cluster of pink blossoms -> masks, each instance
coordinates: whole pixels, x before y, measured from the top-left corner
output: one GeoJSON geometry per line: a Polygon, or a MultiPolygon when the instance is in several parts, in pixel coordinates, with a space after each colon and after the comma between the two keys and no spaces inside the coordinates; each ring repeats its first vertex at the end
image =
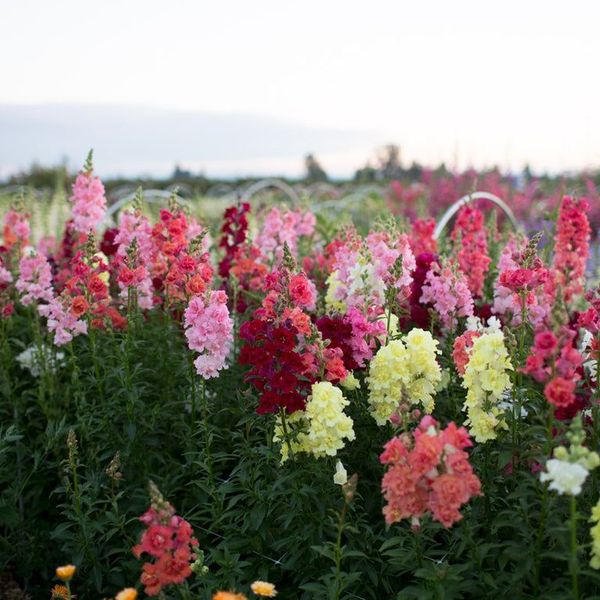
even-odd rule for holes
{"type": "Polygon", "coordinates": [[[121,290],[121,297],[126,299],[131,289],[135,290],[138,306],[143,309],[151,309],[154,304],[154,291],[150,269],[155,259],[156,253],[152,238],[152,228],[147,218],[142,215],[140,211],[124,211],[120,214],[118,232],[115,236],[113,242],[117,247],[114,267],[117,272],[117,281],[121,290]]]}
{"type": "Polygon", "coordinates": [[[469,288],[474,297],[482,297],[485,277],[491,262],[488,252],[487,237],[483,214],[480,210],[470,205],[465,205],[459,211],[451,237],[455,242],[460,240],[460,249],[457,254],[457,261],[460,268],[466,277],[469,288]]]}
{"type": "Polygon", "coordinates": [[[299,210],[295,211],[281,211],[276,206],[267,213],[261,230],[255,240],[256,246],[260,249],[261,253],[266,260],[275,259],[276,263],[280,262],[283,256],[283,248],[286,243],[293,256],[297,253],[298,238],[303,237],[308,237],[313,234],[316,221],[315,215],[310,211],[303,212],[299,210]]]}
{"type": "Polygon", "coordinates": [[[460,508],[472,497],[481,494],[481,485],[470,464],[465,449],[472,446],[471,438],[463,427],[458,428],[452,421],[445,429],[440,429],[437,422],[430,416],[425,416],[415,431],[392,438],[386,445],[379,461],[388,467],[382,481],[382,492],[387,503],[383,510],[386,522],[390,524],[410,518],[416,527],[425,513],[429,513],[447,529],[461,519],[460,508]]]}
{"type": "Polygon", "coordinates": [[[46,257],[40,254],[32,256],[23,256],[20,261],[19,266],[19,277],[15,285],[17,290],[22,294],[21,303],[26,306],[35,301],[43,300],[49,302],[53,299],[52,278],[51,268],[46,257]]]}
{"type": "Polygon", "coordinates": [[[545,266],[538,256],[526,256],[532,249],[528,247],[523,251],[518,251],[515,241],[511,240],[503,250],[500,256],[498,264],[499,275],[495,283],[493,313],[503,317],[511,324],[516,325],[520,324],[524,313],[531,324],[538,327],[544,324],[551,312],[555,298],[555,280],[552,271],[545,266]]]}
{"type": "Polygon", "coordinates": [[[106,201],[104,185],[99,178],[93,175],[93,168],[90,154],[83,169],[77,176],[72,189],[72,195],[70,199],[73,204],[72,214],[73,216],[73,224],[75,231],[84,234],[89,234],[95,231],[97,227],[101,224],[104,218],[106,210],[106,201]]]}
{"type": "Polygon", "coordinates": [[[49,331],[54,333],[54,343],[58,346],[64,345],[72,340],[74,336],[88,333],[87,322],[77,317],[74,308],[73,299],[65,296],[59,296],[54,298],[47,304],[43,304],[38,307],[38,312],[43,316],[47,318],[47,327],[49,331]]]}
{"type": "Polygon", "coordinates": [[[29,214],[10,209],[4,216],[3,233],[3,244],[8,252],[15,246],[20,245],[23,249],[28,243],[30,233],[29,214]]]}
{"type": "Polygon", "coordinates": [[[416,219],[412,222],[410,238],[410,243],[413,254],[416,257],[424,253],[436,254],[438,250],[437,242],[434,237],[434,233],[436,224],[434,219],[416,219]]]}
{"type": "Polygon", "coordinates": [[[584,285],[585,271],[589,250],[590,228],[587,213],[590,207],[589,202],[584,198],[576,200],[570,196],[564,196],[560,208],[557,224],[554,259],[553,264],[556,271],[558,282],[561,286],[563,291],[565,302],[569,302],[575,296],[582,293],[584,285]]]}
{"type": "Polygon", "coordinates": [[[226,360],[229,354],[233,339],[232,331],[233,325],[227,306],[227,294],[223,291],[207,291],[204,295],[194,295],[185,311],[184,316],[185,335],[190,349],[200,353],[194,363],[198,374],[207,379],[218,376],[220,370],[226,367],[226,360]]]}
{"type": "Polygon", "coordinates": [[[581,378],[580,373],[584,359],[580,352],[574,347],[575,332],[564,327],[560,332],[558,339],[551,330],[542,330],[535,335],[534,344],[528,357],[523,371],[531,376],[537,381],[545,384],[544,392],[547,400],[556,407],[562,409],[567,409],[576,403],[575,391],[577,382],[581,378]]]}
{"type": "Polygon", "coordinates": [[[333,300],[344,303],[347,308],[356,307],[371,319],[379,317],[384,311],[386,287],[396,288],[398,302],[407,302],[410,295],[410,287],[412,283],[412,275],[416,267],[415,258],[407,235],[384,231],[371,232],[363,241],[354,230],[347,230],[344,239],[328,246],[334,253],[331,268],[335,286],[332,292],[333,300]],[[396,269],[397,260],[402,262],[400,268],[396,269]]]}
{"type": "Polygon", "coordinates": [[[442,326],[446,329],[452,329],[457,324],[457,318],[473,316],[474,305],[472,296],[466,280],[461,271],[456,269],[452,263],[432,263],[426,275],[420,302],[424,304],[431,304],[441,320],[442,326]]]}

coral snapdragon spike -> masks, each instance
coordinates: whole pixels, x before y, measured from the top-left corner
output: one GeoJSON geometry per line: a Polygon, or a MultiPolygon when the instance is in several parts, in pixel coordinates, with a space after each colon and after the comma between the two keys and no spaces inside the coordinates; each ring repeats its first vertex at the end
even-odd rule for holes
{"type": "Polygon", "coordinates": [[[583,198],[578,200],[568,196],[564,196],[561,203],[556,229],[555,250],[553,265],[557,273],[558,282],[563,291],[565,302],[569,302],[576,296],[582,293],[585,274],[586,263],[589,252],[589,243],[591,231],[587,214],[591,208],[587,199],[583,198]]]}
{"type": "Polygon", "coordinates": [[[481,494],[481,485],[470,464],[465,450],[473,444],[466,430],[451,423],[443,430],[431,416],[425,416],[414,433],[392,438],[387,444],[379,460],[388,467],[382,481],[382,490],[386,503],[383,511],[387,523],[391,524],[408,518],[415,524],[427,514],[447,528],[461,519],[460,508],[473,497],[481,494]]]}
{"type": "Polygon", "coordinates": [[[192,527],[186,520],[176,514],[172,505],[165,500],[156,486],[150,481],[151,505],[147,512],[139,518],[147,526],[141,537],[139,544],[133,547],[132,551],[138,559],[144,554],[149,555],[155,561],[144,563],[140,580],[143,585],[148,596],[157,596],[166,586],[183,583],[192,573],[191,565],[196,559],[195,551],[198,545],[198,541],[193,535],[192,527]]]}
{"type": "Polygon", "coordinates": [[[465,205],[458,213],[451,239],[461,245],[456,255],[458,264],[465,276],[471,293],[476,297],[482,297],[485,277],[490,265],[491,260],[488,254],[487,234],[484,223],[483,212],[470,205],[465,205]]]}

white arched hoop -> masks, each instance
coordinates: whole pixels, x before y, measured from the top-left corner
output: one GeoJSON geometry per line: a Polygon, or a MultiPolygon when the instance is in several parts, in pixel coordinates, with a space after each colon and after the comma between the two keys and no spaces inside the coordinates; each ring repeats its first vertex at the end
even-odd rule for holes
{"type": "Polygon", "coordinates": [[[519,226],[514,214],[508,205],[500,198],[488,192],[473,192],[475,193],[465,195],[450,206],[442,216],[436,226],[433,238],[437,240],[454,215],[465,205],[475,200],[482,199],[488,200],[493,203],[504,212],[515,230],[519,230],[519,226]]]}
{"type": "Polygon", "coordinates": [[[241,202],[248,202],[255,194],[264,189],[273,188],[280,190],[289,197],[293,204],[299,204],[300,198],[294,189],[282,180],[269,178],[261,180],[252,184],[241,194],[241,202]]]}

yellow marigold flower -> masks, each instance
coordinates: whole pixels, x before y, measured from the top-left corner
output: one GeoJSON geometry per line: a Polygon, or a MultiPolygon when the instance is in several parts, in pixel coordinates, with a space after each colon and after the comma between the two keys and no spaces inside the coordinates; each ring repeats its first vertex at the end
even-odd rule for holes
{"type": "Polygon", "coordinates": [[[244,594],[240,593],[231,592],[225,591],[217,591],[213,596],[212,600],[247,600],[247,598],[244,594]]]}
{"type": "Polygon", "coordinates": [[[252,592],[259,596],[266,597],[275,597],[277,594],[274,584],[262,581],[256,581],[251,584],[251,588],[252,592]]]}
{"type": "Polygon", "coordinates": [[[482,443],[497,437],[498,430],[507,428],[504,418],[504,411],[500,406],[503,393],[512,386],[508,372],[512,367],[509,356],[504,343],[504,336],[501,330],[493,328],[487,330],[480,336],[474,339],[468,362],[465,369],[462,386],[467,389],[467,395],[463,407],[467,413],[466,423],[471,434],[477,442],[482,443]]]}
{"type": "Polygon", "coordinates": [[[51,593],[51,600],[69,600],[69,592],[67,587],[63,585],[57,584],[52,588],[51,593]]]}
{"type": "Polygon", "coordinates": [[[136,600],[137,596],[137,592],[136,589],[132,588],[125,588],[117,594],[115,600],[136,600]]]}
{"type": "Polygon", "coordinates": [[[393,340],[379,350],[371,362],[368,377],[370,411],[378,425],[384,425],[402,401],[407,401],[412,405],[421,404],[426,413],[431,413],[434,407],[434,395],[442,377],[440,368],[436,359],[438,343],[429,332],[415,327],[401,340],[393,340]]]}
{"type": "Polygon", "coordinates": [[[66,565],[62,566],[56,568],[56,576],[60,579],[64,581],[70,581],[73,577],[77,568],[73,565],[66,565]]]}

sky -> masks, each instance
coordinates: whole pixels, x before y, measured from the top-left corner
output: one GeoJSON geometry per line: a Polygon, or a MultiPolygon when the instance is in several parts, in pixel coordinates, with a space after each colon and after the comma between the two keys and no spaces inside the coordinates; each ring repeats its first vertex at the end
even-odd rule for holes
{"type": "Polygon", "coordinates": [[[55,162],[65,155],[76,165],[81,149],[101,144],[104,155],[96,150],[97,169],[109,173],[168,172],[176,160],[186,167],[215,175],[258,173],[300,174],[303,154],[313,151],[330,173],[343,177],[365,163],[379,145],[392,142],[401,146],[403,161],[436,164],[443,160],[451,167],[498,165],[516,171],[528,163],[538,170],[559,171],[600,166],[600,80],[597,75],[600,52],[600,2],[593,0],[541,0],[490,2],[475,0],[274,1],[134,0],[0,0],[0,175],[35,161],[55,162]],[[131,114],[138,115],[136,143],[122,144],[131,114]],[[176,121],[177,135],[165,136],[164,125],[176,121]],[[186,119],[204,123],[186,135],[186,119]],[[162,151],[144,159],[149,143],[162,151]],[[74,114],[72,126],[55,112],[74,114]],[[36,143],[35,126],[47,136],[36,143]],[[57,120],[69,135],[61,136],[57,120]],[[145,114],[146,128],[138,121],[145,114]],[[119,115],[111,122],[107,114],[119,115]]]}

